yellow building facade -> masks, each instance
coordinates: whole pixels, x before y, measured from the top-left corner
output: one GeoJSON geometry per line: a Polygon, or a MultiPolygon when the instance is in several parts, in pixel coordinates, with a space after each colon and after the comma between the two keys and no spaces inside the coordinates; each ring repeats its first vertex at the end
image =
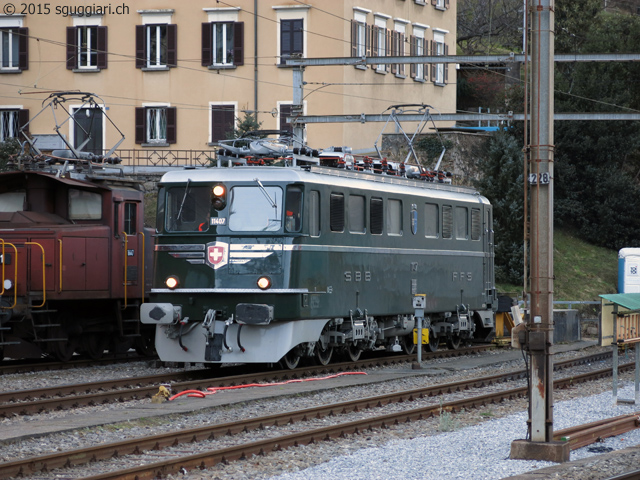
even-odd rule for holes
{"type": "MultiPolygon", "coordinates": [[[[218,140],[225,139],[246,113],[255,114],[263,129],[292,128],[286,121],[293,101],[293,71],[283,63],[287,57],[348,57],[406,55],[442,55],[455,52],[456,28],[455,1],[443,0],[324,0],[284,1],[248,0],[210,1],[141,0],[98,4],[69,1],[38,3],[6,3],[0,15],[0,141],[15,135],[18,129],[28,121],[31,136],[52,135],[55,123],[48,111],[34,118],[50,94],[62,91],[92,92],[105,102],[97,109],[83,108],[81,100],[71,100],[65,106],[93,136],[85,150],[101,153],[120,140],[120,135],[102,116],[103,109],[125,137],[118,149],[143,152],[190,150],[214,151],[218,140]]],[[[304,68],[303,110],[306,115],[380,114],[393,104],[428,104],[441,113],[454,113],[456,104],[455,65],[442,64],[367,66],[317,66],[304,68]]],[[[372,147],[384,125],[375,123],[308,124],[305,141],[313,148],[348,145],[357,150],[372,147]]],[[[86,137],[74,122],[66,122],[59,130],[75,147],[86,137]]]]}

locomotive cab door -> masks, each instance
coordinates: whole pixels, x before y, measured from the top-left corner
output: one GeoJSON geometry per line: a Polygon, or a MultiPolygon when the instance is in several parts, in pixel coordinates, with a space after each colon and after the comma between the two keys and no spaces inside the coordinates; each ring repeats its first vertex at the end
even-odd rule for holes
{"type": "Polygon", "coordinates": [[[140,298],[143,289],[142,280],[143,272],[142,237],[139,233],[140,209],[140,202],[128,201],[116,201],[114,204],[114,236],[121,239],[121,242],[115,242],[117,250],[121,251],[122,265],[121,275],[116,277],[116,285],[122,285],[122,294],[125,295],[124,288],[126,288],[126,297],[133,298],[140,298]]]}

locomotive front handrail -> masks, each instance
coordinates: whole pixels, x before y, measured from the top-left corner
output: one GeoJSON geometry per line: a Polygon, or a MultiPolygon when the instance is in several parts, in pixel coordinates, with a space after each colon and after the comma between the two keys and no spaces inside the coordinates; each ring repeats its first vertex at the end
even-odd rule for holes
{"type": "Polygon", "coordinates": [[[2,242],[2,251],[3,259],[2,266],[3,264],[2,273],[2,293],[4,293],[5,287],[4,288],[5,278],[5,272],[4,268],[5,262],[5,245],[9,245],[13,248],[15,252],[14,267],[15,272],[14,273],[14,304],[8,307],[4,307],[0,305],[0,309],[10,309],[14,308],[17,304],[17,293],[18,261],[18,252],[17,247],[13,244],[0,239],[2,242]]]}
{"type": "Polygon", "coordinates": [[[43,286],[42,284],[43,292],[43,297],[42,304],[37,306],[32,306],[35,308],[40,308],[45,306],[46,300],[46,283],[45,260],[45,251],[42,245],[36,242],[24,242],[25,245],[36,245],[40,247],[42,251],[42,273],[43,279],[42,277],[43,286]]]}
{"type": "Polygon", "coordinates": [[[123,283],[124,289],[124,306],[122,307],[122,311],[128,307],[127,302],[127,281],[128,261],[127,263],[128,257],[128,245],[127,232],[122,232],[124,240],[124,285],[123,283]]]}
{"type": "Polygon", "coordinates": [[[142,270],[141,277],[142,280],[141,285],[142,285],[141,290],[141,306],[144,302],[145,292],[145,242],[145,236],[143,232],[138,232],[138,235],[142,236],[141,269],[142,270]]]}
{"type": "Polygon", "coordinates": [[[59,284],[58,293],[62,293],[62,289],[63,267],[63,250],[62,239],[58,239],[59,245],[59,284]]]}

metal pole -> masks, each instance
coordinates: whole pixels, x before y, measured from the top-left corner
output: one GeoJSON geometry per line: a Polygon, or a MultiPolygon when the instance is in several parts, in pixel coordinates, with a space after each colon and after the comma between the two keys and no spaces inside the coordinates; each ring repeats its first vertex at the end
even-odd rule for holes
{"type": "Polygon", "coordinates": [[[530,407],[530,439],[535,442],[551,442],[553,438],[553,399],[552,356],[550,348],[553,344],[553,161],[554,61],[554,11],[549,0],[529,0],[529,9],[532,27],[531,36],[531,67],[532,71],[530,141],[530,163],[529,175],[531,206],[530,218],[531,230],[531,258],[530,265],[531,287],[531,306],[529,342],[529,350],[531,358],[530,407]]]}
{"type": "Polygon", "coordinates": [[[292,116],[294,120],[293,126],[294,142],[294,147],[303,147],[305,140],[305,124],[297,120],[304,113],[303,108],[303,77],[304,67],[293,67],[293,95],[292,116]]]}

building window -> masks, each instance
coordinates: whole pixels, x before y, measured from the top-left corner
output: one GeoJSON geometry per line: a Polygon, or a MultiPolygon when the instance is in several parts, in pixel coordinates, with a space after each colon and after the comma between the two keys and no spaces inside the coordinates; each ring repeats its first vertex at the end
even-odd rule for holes
{"type": "Polygon", "coordinates": [[[176,142],[176,108],[165,106],[155,106],[151,107],[136,107],[136,122],[135,131],[136,143],[144,145],[146,144],[151,146],[168,145],[176,142]]]}
{"type": "Polygon", "coordinates": [[[177,66],[177,25],[173,24],[147,24],[147,25],[136,25],[136,68],[151,69],[165,69],[177,66]]]}
{"type": "MultiPolygon", "coordinates": [[[[405,56],[405,49],[404,45],[405,41],[405,35],[404,31],[394,30],[392,33],[391,52],[391,56],[405,56]]],[[[403,78],[405,74],[405,64],[391,64],[391,73],[403,78]]]]}
{"type": "Polygon", "coordinates": [[[302,56],[304,52],[303,38],[304,30],[304,23],[303,19],[280,19],[280,31],[281,39],[280,46],[281,64],[286,64],[287,59],[293,56],[302,56]]]}
{"type": "Polygon", "coordinates": [[[450,4],[450,0],[431,0],[431,3],[435,8],[443,10],[448,9],[450,4]]]}
{"type": "Polygon", "coordinates": [[[240,65],[244,64],[243,42],[244,40],[244,22],[211,22],[202,24],[202,66],[228,67],[240,65]]]}
{"type": "MultiPolygon", "coordinates": [[[[390,31],[386,27],[387,17],[375,17],[375,24],[372,31],[372,55],[374,56],[383,57],[389,55],[391,46],[390,31]]],[[[381,73],[385,73],[390,70],[390,65],[380,64],[375,66],[375,71],[381,73]]]]}
{"type": "Polygon", "coordinates": [[[67,61],[66,65],[67,69],[90,70],[103,69],[107,68],[107,26],[78,26],[76,27],[67,27],[67,61]]]}
{"type": "MultiPolygon", "coordinates": [[[[447,64],[441,63],[439,64],[432,64],[431,71],[431,76],[433,83],[443,85],[447,82],[448,73],[447,64]]],[[[434,32],[434,36],[432,44],[431,54],[434,56],[448,55],[448,47],[445,43],[444,34],[439,32],[434,32]]]]}
{"type": "Polygon", "coordinates": [[[22,109],[5,109],[0,111],[0,143],[10,138],[19,138],[19,132],[21,127],[28,123],[29,119],[28,110],[22,109]]]}
{"type": "Polygon", "coordinates": [[[214,143],[223,140],[229,139],[233,137],[235,126],[235,105],[212,105],[211,108],[211,136],[211,142],[214,143]]]}
{"type": "Polygon", "coordinates": [[[353,20],[351,22],[351,57],[362,57],[367,56],[369,48],[369,35],[366,34],[370,32],[370,26],[363,21],[353,20]]]}
{"type": "Polygon", "coordinates": [[[28,28],[2,28],[0,31],[0,72],[5,71],[20,71],[28,69],[28,28]]]}
{"type": "MultiPolygon", "coordinates": [[[[428,45],[428,40],[424,39],[425,30],[422,28],[416,28],[414,25],[414,34],[410,38],[410,56],[421,56],[426,55],[429,50],[428,45]]],[[[410,69],[410,77],[417,81],[422,82],[427,80],[428,71],[426,64],[411,64],[410,69]]]]}

